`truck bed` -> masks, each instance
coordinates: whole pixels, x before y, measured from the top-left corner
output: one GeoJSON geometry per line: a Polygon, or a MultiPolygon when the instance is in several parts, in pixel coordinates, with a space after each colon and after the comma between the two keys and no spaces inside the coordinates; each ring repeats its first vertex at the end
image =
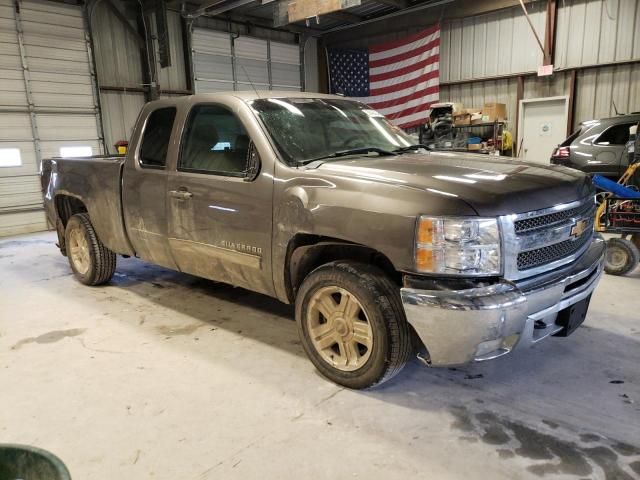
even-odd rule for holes
{"type": "Polygon", "coordinates": [[[122,254],[133,254],[126,232],[122,212],[122,173],[125,155],[101,156],[70,158],[52,158],[43,160],[41,179],[44,196],[45,210],[50,223],[55,226],[59,213],[56,209],[56,202],[63,196],[73,197],[83,203],[90,215],[92,223],[101,241],[114,252],[122,254]]]}

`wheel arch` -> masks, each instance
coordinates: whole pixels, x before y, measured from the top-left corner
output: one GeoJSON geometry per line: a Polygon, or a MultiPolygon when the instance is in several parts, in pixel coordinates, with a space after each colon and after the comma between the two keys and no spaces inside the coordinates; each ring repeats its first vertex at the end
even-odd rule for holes
{"type": "Polygon", "coordinates": [[[67,223],[72,216],[79,213],[88,213],[88,210],[83,200],[76,196],[64,193],[58,193],[54,199],[54,205],[56,217],[56,225],[55,225],[58,238],[58,246],[62,254],[66,256],[66,248],[65,231],[67,223]]]}
{"type": "Polygon", "coordinates": [[[368,246],[333,237],[309,234],[296,234],[288,243],[285,261],[285,284],[288,301],[293,303],[299,288],[306,276],[318,267],[330,262],[340,260],[348,260],[357,261],[377,266],[395,283],[399,286],[401,285],[401,275],[395,268],[393,264],[386,255],[368,246]]]}

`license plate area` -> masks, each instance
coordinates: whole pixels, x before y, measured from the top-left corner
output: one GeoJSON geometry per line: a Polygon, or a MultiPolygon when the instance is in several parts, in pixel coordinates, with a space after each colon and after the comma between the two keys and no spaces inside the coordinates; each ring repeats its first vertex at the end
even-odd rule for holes
{"type": "Polygon", "coordinates": [[[559,312],[558,313],[555,324],[564,327],[560,331],[554,334],[555,336],[566,337],[573,333],[585,320],[591,298],[591,294],[588,297],[559,312]]]}

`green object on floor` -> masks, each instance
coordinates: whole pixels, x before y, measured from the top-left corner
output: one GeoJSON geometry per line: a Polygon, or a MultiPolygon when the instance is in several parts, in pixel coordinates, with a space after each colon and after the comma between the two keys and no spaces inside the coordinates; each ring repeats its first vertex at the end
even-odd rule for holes
{"type": "Polygon", "coordinates": [[[72,480],[68,470],[61,460],[54,455],[44,450],[32,446],[8,444],[0,444],[0,480],[72,480]]]}

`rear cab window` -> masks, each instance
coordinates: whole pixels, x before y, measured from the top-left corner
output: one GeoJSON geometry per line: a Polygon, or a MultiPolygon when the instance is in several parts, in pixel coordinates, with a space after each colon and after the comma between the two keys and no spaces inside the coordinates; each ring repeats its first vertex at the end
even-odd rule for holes
{"type": "Polygon", "coordinates": [[[155,110],[150,114],[145,126],[139,156],[139,163],[144,168],[164,169],[166,165],[166,158],[172,130],[176,114],[176,107],[168,107],[155,110]]]}

